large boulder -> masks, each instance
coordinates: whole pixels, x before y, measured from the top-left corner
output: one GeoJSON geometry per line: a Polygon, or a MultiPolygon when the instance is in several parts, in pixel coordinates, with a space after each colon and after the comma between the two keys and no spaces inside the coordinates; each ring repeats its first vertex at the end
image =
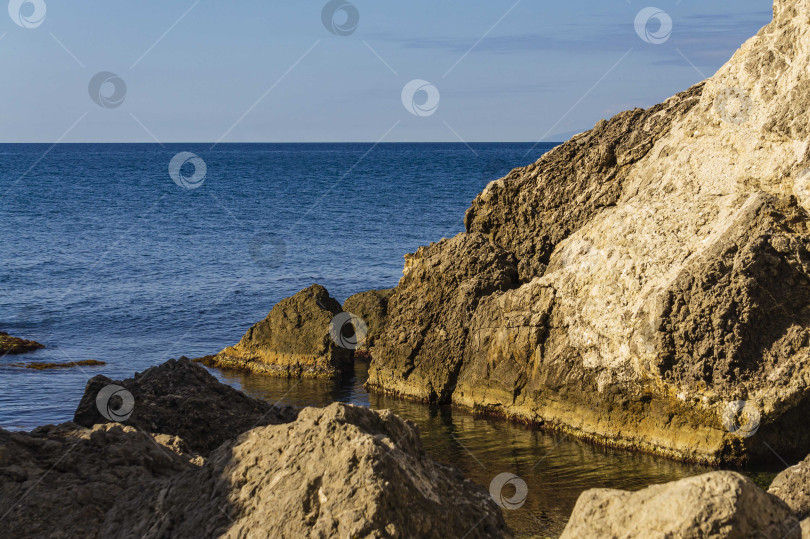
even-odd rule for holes
{"type": "Polygon", "coordinates": [[[188,470],[144,490],[130,489],[108,515],[100,536],[159,538],[234,537],[505,537],[510,536],[499,510],[485,489],[463,478],[459,471],[432,461],[424,452],[415,426],[389,413],[335,403],[323,409],[305,408],[293,424],[257,428],[220,447],[199,470],[188,470]]]}
{"type": "Polygon", "coordinates": [[[364,337],[355,350],[355,354],[372,349],[376,342],[387,320],[388,303],[395,289],[383,289],[381,290],[371,290],[352,295],[343,304],[343,311],[359,318],[364,326],[364,337]]]}
{"type": "Polygon", "coordinates": [[[407,255],[404,275],[389,302],[387,323],[376,345],[369,373],[368,386],[426,402],[447,402],[454,389],[471,317],[481,299],[495,292],[508,290],[517,284],[517,266],[513,255],[495,246],[480,234],[464,234],[421,248],[415,254],[407,255]]]}
{"type": "Polygon", "coordinates": [[[226,348],[216,355],[198,359],[203,363],[212,367],[249,371],[254,373],[286,377],[334,377],[350,372],[353,364],[353,347],[342,346],[331,330],[334,317],[342,312],[340,304],[332,298],[324,287],[315,284],[277,303],[265,319],[253,325],[236,345],[226,348]]]}
{"type": "Polygon", "coordinates": [[[806,519],[810,518],[810,455],[800,463],[785,470],[775,477],[769,488],[768,492],[780,498],[801,518],[806,519]]]}
{"type": "Polygon", "coordinates": [[[446,299],[462,288],[444,276],[464,273],[466,283],[492,274],[455,249],[433,250],[416,283],[405,275],[394,294],[389,319],[372,366],[371,387],[422,398],[432,383],[441,389],[439,398],[483,411],[543,423],[601,443],[646,450],[683,459],[717,463],[774,458],[771,448],[786,458],[801,458],[810,451],[810,431],[802,427],[810,407],[810,104],[810,0],[776,0],[773,22],[748,41],[714,77],[648,110],[622,113],[546,154],[538,161],[488,185],[466,214],[467,231],[456,243],[487,241],[489,250],[512,257],[520,279],[505,286],[485,288],[461,310],[450,302],[419,301],[440,283],[446,299]],[[443,346],[437,335],[456,335],[458,340],[443,346]],[[401,350],[394,349],[397,334],[404,336],[401,350]]]}
{"type": "Polygon", "coordinates": [[[145,434],[132,427],[115,424],[97,425],[89,429],[70,423],[57,426],[40,427],[29,433],[0,431],[0,537],[30,538],[49,537],[53,538],[96,537],[108,511],[114,506],[124,491],[130,488],[140,489],[151,482],[170,477],[184,470],[195,469],[202,461],[190,454],[181,439],[170,436],[145,434]]]}
{"type": "Polygon", "coordinates": [[[801,539],[799,520],[793,515],[785,503],[763,491],[747,478],[734,472],[714,472],[661,485],[656,485],[634,492],[605,489],[594,489],[584,492],[579,499],[560,539],[608,537],[620,538],[641,537],[676,537],[684,539],[699,538],[750,538],[801,539]]]}
{"type": "Polygon", "coordinates": [[[278,407],[261,400],[251,398],[231,387],[221,383],[202,367],[182,357],[149,369],[127,380],[115,381],[101,375],[93,377],[88,383],[74,416],[74,423],[89,428],[99,424],[119,422],[146,432],[179,436],[195,452],[205,456],[227,440],[257,426],[294,421],[297,412],[292,407],[278,407]],[[113,386],[123,388],[125,392],[108,390],[99,397],[99,392],[113,386]],[[133,398],[125,402],[127,392],[133,398]]]}

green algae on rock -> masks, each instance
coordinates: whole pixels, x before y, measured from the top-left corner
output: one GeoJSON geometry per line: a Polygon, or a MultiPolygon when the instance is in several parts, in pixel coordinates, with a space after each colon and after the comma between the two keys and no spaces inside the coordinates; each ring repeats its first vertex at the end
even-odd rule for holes
{"type": "Polygon", "coordinates": [[[265,319],[253,325],[236,345],[226,348],[217,354],[195,360],[211,367],[248,371],[252,373],[286,377],[335,377],[349,371],[353,361],[353,351],[339,346],[330,334],[330,325],[334,317],[343,311],[340,304],[332,298],[324,287],[315,284],[277,303],[265,319]]]}
{"type": "Polygon", "coordinates": [[[540,160],[488,185],[467,210],[465,234],[406,256],[405,273],[390,301],[387,325],[376,346],[368,387],[422,400],[458,404],[486,412],[547,425],[600,443],[652,452],[679,459],[715,463],[774,458],[770,447],[785,458],[802,457],[810,450],[810,432],[802,426],[810,412],[810,126],[810,0],[776,0],[773,21],[747,42],[715,76],[653,108],[622,113],[545,154],[540,160]],[[492,278],[497,267],[482,266],[478,253],[499,253],[505,278],[492,278]],[[750,430],[727,418],[729,408],[753,410],[750,430]],[[730,98],[741,95],[744,108],[729,117],[730,98]],[[456,246],[470,240],[480,245],[462,256],[456,246]]]}

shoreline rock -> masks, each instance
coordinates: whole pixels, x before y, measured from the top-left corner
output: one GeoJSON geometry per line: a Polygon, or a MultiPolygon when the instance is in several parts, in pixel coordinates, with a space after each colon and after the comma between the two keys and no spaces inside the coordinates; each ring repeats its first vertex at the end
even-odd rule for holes
{"type": "MultiPolygon", "coordinates": [[[[74,423],[41,427],[29,433],[0,431],[0,537],[166,537],[191,538],[229,535],[393,537],[512,537],[499,508],[484,488],[464,478],[459,470],[433,461],[424,451],[417,426],[390,413],[335,402],[324,408],[306,408],[297,414],[251,398],[217,381],[200,366],[185,359],[167,362],[119,383],[98,375],[90,380],[75,416],[90,428],[74,423]],[[134,405],[128,424],[105,422],[98,396],[112,383],[117,394],[130,391],[134,405]]],[[[128,397],[112,407],[120,411],[128,397]]]]}
{"type": "Polygon", "coordinates": [[[116,422],[100,413],[104,408],[111,417],[119,416],[122,424],[145,432],[180,437],[195,452],[205,456],[228,440],[247,430],[258,426],[291,422],[296,418],[297,411],[291,407],[278,407],[261,400],[251,398],[231,387],[221,383],[203,368],[184,358],[153,367],[126,380],[115,381],[101,375],[90,378],[74,416],[74,423],[90,429],[95,425],[116,422]],[[109,386],[119,386],[133,397],[128,405],[121,401],[113,402],[115,393],[110,393],[100,410],[99,393],[109,386]]]}
{"type": "Polygon", "coordinates": [[[7,355],[15,355],[22,354],[45,348],[45,346],[33,340],[27,340],[11,336],[7,332],[0,331],[0,356],[7,355]]]}
{"type": "Polygon", "coordinates": [[[718,538],[747,537],[771,537],[785,539],[802,539],[799,520],[784,502],[760,489],[749,479],[734,472],[721,471],[705,474],[632,492],[608,489],[592,489],[584,492],[579,499],[560,539],[577,539],[587,537],[674,537],[687,538],[710,537],[718,538]]]}
{"type": "Polygon", "coordinates": [[[333,378],[349,372],[353,363],[353,350],[338,346],[330,333],[330,325],[335,316],[343,312],[340,304],[332,298],[324,287],[316,284],[276,303],[265,319],[253,325],[236,345],[226,348],[217,354],[194,360],[210,367],[246,371],[253,373],[281,377],[318,377],[333,378]]]}
{"type": "Polygon", "coordinates": [[[810,432],[801,426],[810,414],[810,193],[810,96],[805,89],[810,87],[810,1],[775,0],[773,22],[748,41],[714,76],[652,108],[621,113],[487,186],[466,212],[464,233],[406,256],[404,274],[389,303],[388,322],[375,347],[368,388],[417,400],[453,404],[551,427],[600,443],[710,464],[774,460],[771,448],[785,458],[802,458],[810,449],[810,432]],[[494,266],[480,264],[488,257],[502,261],[494,266]]]}
{"type": "Polygon", "coordinates": [[[384,327],[387,320],[388,304],[395,289],[382,289],[380,290],[371,290],[355,294],[346,299],[343,304],[343,311],[359,317],[365,325],[365,335],[361,342],[355,350],[355,358],[361,357],[370,358],[371,352],[384,327]]]}

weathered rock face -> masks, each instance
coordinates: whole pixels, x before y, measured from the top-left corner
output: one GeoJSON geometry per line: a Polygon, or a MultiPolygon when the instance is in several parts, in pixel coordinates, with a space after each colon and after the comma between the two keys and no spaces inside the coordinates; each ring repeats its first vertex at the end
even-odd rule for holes
{"type": "Polygon", "coordinates": [[[810,455],[806,459],[797,465],[789,468],[780,473],[773,481],[768,490],[769,493],[778,497],[787,503],[797,516],[804,519],[810,519],[810,455]]]}
{"type": "Polygon", "coordinates": [[[405,274],[389,302],[387,323],[375,348],[373,360],[369,370],[369,386],[431,402],[446,402],[455,386],[466,339],[470,319],[481,298],[517,285],[517,266],[513,255],[493,245],[480,234],[463,234],[419,249],[415,254],[406,256],[405,274]]]}
{"type": "MultiPolygon", "coordinates": [[[[104,376],[96,376],[89,381],[74,417],[74,423],[86,427],[113,422],[100,414],[97,398],[102,389],[112,384],[122,387],[132,395],[134,401],[122,414],[132,413],[123,423],[144,432],[179,436],[196,453],[206,455],[226,441],[256,426],[289,422],[294,420],[297,412],[289,407],[275,407],[264,401],[253,399],[218,381],[202,367],[186,359],[172,360],[122,381],[114,381],[104,376]]],[[[126,404],[122,402],[112,402],[113,396],[108,403],[113,412],[126,404]]]]}
{"type": "Polygon", "coordinates": [[[698,103],[703,87],[701,83],[691,89],[647,110],[637,109],[621,113],[608,121],[602,120],[590,131],[576,136],[532,165],[514,170],[507,177],[491,182],[473,202],[465,216],[465,225],[468,231],[486,234],[493,243],[516,255],[519,262],[520,278],[525,282],[543,274],[556,246],[603,210],[616,205],[622,192],[623,183],[632,169],[632,165],[647,155],[655,143],[670,131],[674,121],[698,103]]]}
{"type": "Polygon", "coordinates": [[[336,403],[324,409],[305,408],[293,424],[256,428],[215,451],[201,469],[184,472],[147,490],[129,490],[107,517],[101,536],[140,537],[242,537],[259,534],[271,537],[509,537],[500,512],[485,490],[464,479],[457,470],[435,463],[425,455],[415,427],[388,412],[380,412],[336,403]]]}
{"type": "Polygon", "coordinates": [[[196,468],[200,461],[187,453],[183,441],[175,437],[142,433],[131,427],[114,424],[96,425],[90,430],[75,424],[68,423],[58,426],[41,427],[29,433],[12,433],[0,429],[0,536],[24,538],[47,537],[59,538],[78,537],[96,537],[107,513],[127,488],[140,488],[154,481],[167,478],[181,471],[196,468]]]}
{"type": "MultiPolygon", "coordinates": [[[[423,399],[434,377],[445,389],[438,398],[499,414],[545,423],[605,443],[648,450],[675,457],[716,463],[772,456],[765,442],[786,458],[805,456],[810,448],[810,432],[798,427],[810,411],[810,236],[808,232],[810,191],[810,0],[777,0],[774,22],[745,44],[714,77],[650,110],[623,113],[549,152],[537,162],[489,185],[466,212],[467,235],[491,243],[488,248],[514,258],[521,281],[479,294],[474,305],[447,318],[445,304],[423,302],[397,303],[376,353],[371,386],[423,399]],[[427,381],[414,377],[394,345],[396,334],[410,331],[413,319],[423,321],[418,357],[427,381]],[[744,400],[760,427],[753,437],[738,436],[723,418],[730,403],[744,400]],[[427,351],[439,329],[468,336],[431,356],[427,351]],[[457,376],[458,384],[451,393],[443,381],[457,376]]],[[[439,285],[447,298],[458,289],[442,275],[465,272],[474,280],[476,266],[449,250],[425,266],[419,285],[408,279],[409,264],[394,297],[420,297],[439,285]]]]}
{"type": "Polygon", "coordinates": [[[7,332],[0,331],[0,356],[4,355],[21,354],[44,348],[44,345],[31,340],[26,340],[16,337],[10,336],[7,332]]]}
{"type": "Polygon", "coordinates": [[[383,290],[372,290],[352,295],[343,303],[343,311],[354,314],[362,320],[366,327],[365,338],[354,352],[370,350],[375,344],[387,320],[388,302],[395,289],[385,289],[383,290]]]}
{"type": "Polygon", "coordinates": [[[253,325],[236,345],[222,350],[218,355],[199,358],[201,362],[212,367],[245,370],[255,373],[288,377],[334,377],[351,370],[353,359],[353,350],[339,346],[330,334],[330,325],[334,316],[342,312],[340,304],[330,296],[327,290],[319,285],[313,285],[276,304],[265,319],[253,325]]]}
{"type": "Polygon", "coordinates": [[[694,538],[749,538],[760,537],[790,539],[801,539],[800,523],[782,501],[758,488],[752,481],[734,472],[715,472],[666,484],[652,486],[637,492],[630,492],[606,489],[595,489],[583,492],[560,539],[599,537],[675,537],[687,539],[694,538]]]}

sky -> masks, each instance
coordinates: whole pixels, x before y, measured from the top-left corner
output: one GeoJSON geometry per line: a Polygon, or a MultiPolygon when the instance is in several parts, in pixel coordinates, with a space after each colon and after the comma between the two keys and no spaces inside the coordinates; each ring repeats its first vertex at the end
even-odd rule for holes
{"type": "Polygon", "coordinates": [[[0,9],[0,142],[406,142],[561,141],[627,108],[651,106],[715,73],[747,38],[772,19],[772,3],[766,0],[588,0],[557,2],[534,0],[399,1],[385,0],[242,0],[235,2],[208,0],[69,0],[10,0],[8,16],[0,9]]]}

